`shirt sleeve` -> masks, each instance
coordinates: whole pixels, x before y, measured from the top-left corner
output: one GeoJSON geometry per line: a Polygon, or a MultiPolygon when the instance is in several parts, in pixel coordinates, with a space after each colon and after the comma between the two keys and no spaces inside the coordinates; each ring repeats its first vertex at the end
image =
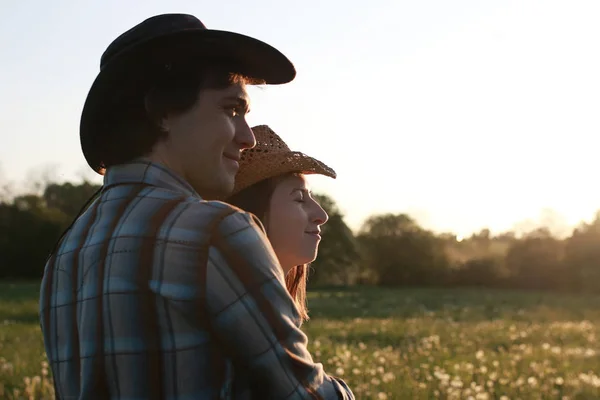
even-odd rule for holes
{"type": "Polygon", "coordinates": [[[249,214],[237,211],[223,220],[213,234],[206,273],[206,306],[213,330],[228,356],[237,364],[244,367],[255,387],[260,387],[265,398],[289,399],[354,399],[354,395],[344,381],[326,374],[321,363],[315,363],[307,349],[307,337],[300,329],[300,316],[293,300],[286,289],[283,272],[258,220],[249,214]]]}

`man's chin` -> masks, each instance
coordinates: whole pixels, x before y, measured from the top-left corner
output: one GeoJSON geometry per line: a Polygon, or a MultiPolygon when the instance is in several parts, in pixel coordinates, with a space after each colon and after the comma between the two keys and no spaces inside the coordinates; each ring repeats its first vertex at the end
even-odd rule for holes
{"type": "Polygon", "coordinates": [[[211,199],[215,200],[224,201],[232,195],[234,188],[235,183],[233,179],[227,180],[222,182],[222,184],[214,188],[213,198],[211,199]]]}

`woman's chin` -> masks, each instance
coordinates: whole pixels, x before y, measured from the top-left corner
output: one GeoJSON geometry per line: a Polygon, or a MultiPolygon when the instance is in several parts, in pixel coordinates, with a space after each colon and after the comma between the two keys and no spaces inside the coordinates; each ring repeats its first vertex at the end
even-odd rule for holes
{"type": "Polygon", "coordinates": [[[313,263],[317,258],[317,250],[318,249],[314,248],[309,251],[304,252],[304,254],[297,254],[297,256],[292,258],[288,258],[286,263],[281,265],[283,269],[286,276],[290,273],[295,266],[303,265],[313,263]]]}
{"type": "Polygon", "coordinates": [[[317,253],[315,250],[314,252],[310,254],[305,257],[303,257],[303,262],[298,265],[313,263],[317,258],[317,253]]]}

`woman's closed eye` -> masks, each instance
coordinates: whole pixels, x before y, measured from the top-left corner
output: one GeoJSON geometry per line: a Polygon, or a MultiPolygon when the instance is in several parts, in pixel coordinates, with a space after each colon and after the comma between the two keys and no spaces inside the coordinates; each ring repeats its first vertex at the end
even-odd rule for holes
{"type": "Polygon", "coordinates": [[[292,191],[293,201],[300,203],[304,203],[305,201],[305,191],[301,189],[296,189],[292,191]]]}

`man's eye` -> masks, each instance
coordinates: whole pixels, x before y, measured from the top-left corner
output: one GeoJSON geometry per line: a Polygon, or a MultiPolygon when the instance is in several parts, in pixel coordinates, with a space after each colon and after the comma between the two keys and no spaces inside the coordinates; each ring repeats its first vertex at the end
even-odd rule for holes
{"type": "Polygon", "coordinates": [[[236,106],[229,106],[225,107],[225,109],[226,112],[229,116],[234,117],[242,113],[242,111],[240,107],[236,106]]]}
{"type": "Polygon", "coordinates": [[[228,110],[228,111],[231,116],[235,116],[237,115],[237,111],[235,107],[230,107],[228,110]]]}

